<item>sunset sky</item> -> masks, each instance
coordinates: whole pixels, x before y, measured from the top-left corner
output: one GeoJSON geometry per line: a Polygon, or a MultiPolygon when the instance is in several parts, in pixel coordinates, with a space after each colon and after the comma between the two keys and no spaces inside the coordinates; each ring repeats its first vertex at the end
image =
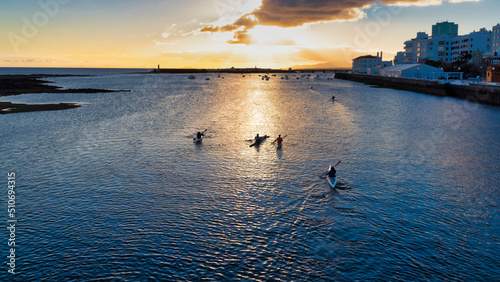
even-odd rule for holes
{"type": "Polygon", "coordinates": [[[0,67],[102,67],[153,68],[160,64],[162,68],[201,68],[260,67],[278,68],[299,67],[350,67],[354,57],[384,51],[384,60],[392,60],[397,51],[403,51],[404,41],[414,38],[419,30],[431,33],[432,24],[443,21],[452,21],[459,24],[459,34],[465,34],[484,27],[489,30],[500,21],[500,0],[254,0],[144,0],[140,1],[124,0],[21,0],[0,2],[0,67]]]}

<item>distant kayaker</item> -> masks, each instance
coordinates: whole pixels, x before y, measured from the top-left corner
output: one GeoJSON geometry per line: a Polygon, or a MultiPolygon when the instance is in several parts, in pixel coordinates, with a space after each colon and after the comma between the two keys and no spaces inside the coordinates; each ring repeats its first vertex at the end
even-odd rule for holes
{"type": "Polygon", "coordinates": [[[328,172],[328,176],[333,178],[336,177],[336,171],[334,167],[332,166],[330,171],[328,172]]]}
{"type": "Polygon", "coordinates": [[[279,135],[277,139],[273,141],[274,142],[272,143],[277,142],[278,146],[279,145],[281,144],[283,139],[282,140],[281,135],[279,135]]]}
{"type": "Polygon", "coordinates": [[[264,136],[262,137],[258,135],[260,134],[256,134],[255,138],[253,139],[255,140],[254,143],[251,144],[250,147],[261,145],[259,144],[266,139],[268,136],[264,136]]]}
{"type": "Polygon", "coordinates": [[[197,132],[196,137],[196,139],[199,139],[203,136],[205,135],[201,132],[197,132]]]}

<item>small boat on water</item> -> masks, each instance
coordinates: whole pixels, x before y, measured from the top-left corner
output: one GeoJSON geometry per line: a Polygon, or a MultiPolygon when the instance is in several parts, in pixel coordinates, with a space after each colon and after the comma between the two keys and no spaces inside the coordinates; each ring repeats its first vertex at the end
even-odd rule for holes
{"type": "Polygon", "coordinates": [[[197,144],[201,143],[202,141],[202,136],[204,136],[204,133],[209,129],[205,129],[203,132],[199,132],[197,133],[195,138],[193,138],[194,143],[197,144]]]}
{"type": "Polygon", "coordinates": [[[337,184],[337,180],[336,173],[331,174],[332,166],[330,165],[327,175],[326,179],[327,179],[328,184],[333,188],[335,188],[336,184],[337,184]]]}
{"type": "Polygon", "coordinates": [[[255,139],[254,143],[251,144],[250,147],[258,146],[270,136],[267,135],[263,136],[255,137],[255,139]]]}
{"type": "Polygon", "coordinates": [[[189,77],[188,75],[188,79],[195,79],[195,76],[194,75],[190,75],[189,77]]]}

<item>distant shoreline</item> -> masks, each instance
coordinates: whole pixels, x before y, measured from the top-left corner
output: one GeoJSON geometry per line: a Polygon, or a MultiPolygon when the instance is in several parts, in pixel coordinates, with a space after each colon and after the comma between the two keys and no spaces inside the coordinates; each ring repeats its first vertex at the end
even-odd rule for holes
{"type": "MultiPolygon", "coordinates": [[[[129,91],[127,90],[88,89],[62,89],[62,87],[53,85],[47,85],[47,83],[51,83],[51,81],[41,80],[50,77],[60,77],[75,76],[73,75],[0,75],[0,97],[11,96],[25,94],[52,93],[91,93],[114,92],[118,92],[129,91]]],[[[80,105],[73,103],[45,104],[22,104],[7,102],[0,102],[0,114],[16,113],[23,112],[61,110],[80,107],[80,105]]]]}
{"type": "Polygon", "coordinates": [[[345,72],[349,69],[298,69],[297,70],[291,69],[286,70],[280,69],[272,69],[252,68],[248,68],[214,69],[194,69],[172,68],[160,68],[158,69],[153,69],[150,73],[159,73],[182,74],[205,73],[233,73],[237,74],[258,73],[304,73],[327,72],[345,72]]]}

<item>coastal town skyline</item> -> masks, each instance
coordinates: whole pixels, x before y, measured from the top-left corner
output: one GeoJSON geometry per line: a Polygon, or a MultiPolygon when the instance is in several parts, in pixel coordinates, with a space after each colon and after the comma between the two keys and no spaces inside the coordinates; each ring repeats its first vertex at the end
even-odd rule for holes
{"type": "Polygon", "coordinates": [[[392,60],[398,51],[403,51],[405,41],[415,37],[418,31],[430,33],[433,23],[446,21],[455,22],[459,27],[458,34],[464,34],[484,28],[488,30],[499,22],[496,12],[500,7],[500,1],[490,0],[385,0],[333,1],[225,0],[203,1],[144,1],[139,4],[133,1],[94,1],[87,3],[64,0],[43,0],[39,1],[5,2],[0,4],[0,14],[5,23],[0,28],[3,39],[0,43],[0,67],[77,67],[154,68],[158,64],[166,68],[227,68],[232,67],[293,68],[348,68],[357,56],[384,51],[385,60],[392,60]]]}

